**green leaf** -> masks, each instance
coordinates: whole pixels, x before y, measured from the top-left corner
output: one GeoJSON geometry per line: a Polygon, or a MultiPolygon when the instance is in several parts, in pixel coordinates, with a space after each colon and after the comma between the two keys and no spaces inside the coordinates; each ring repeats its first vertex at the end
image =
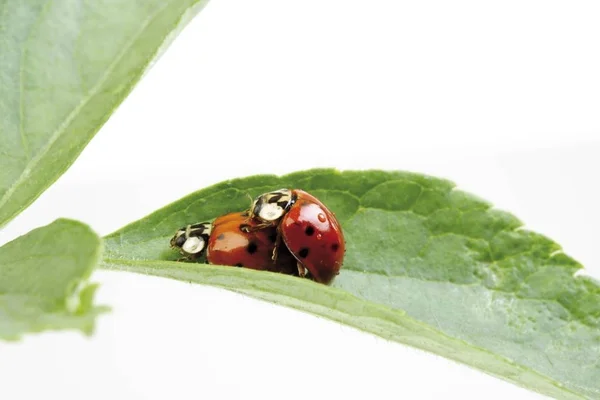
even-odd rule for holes
{"type": "Polygon", "coordinates": [[[21,237],[0,247],[0,339],[17,340],[23,333],[62,329],[78,329],[88,334],[93,331],[95,317],[101,312],[106,311],[106,307],[94,307],[92,303],[96,285],[85,283],[101,258],[102,241],[88,226],[76,221],[59,219],[49,225],[36,229],[21,237]]]}
{"type": "Polygon", "coordinates": [[[12,1],[0,0],[0,123],[0,227],[6,223],[30,204],[67,169],[140,78],[147,66],[194,14],[198,12],[208,0],[88,0],[52,1],[42,0],[12,1]]]}
{"type": "Polygon", "coordinates": [[[489,203],[454,188],[452,182],[404,172],[311,170],[281,177],[257,176],[220,183],[186,197],[106,237],[104,267],[167,277],[221,287],[325,317],[383,337],[433,352],[469,365],[524,387],[558,398],[600,398],[600,287],[597,282],[574,274],[582,266],[561,252],[557,244],[542,235],[522,229],[522,225],[513,215],[491,208],[489,203]],[[335,212],[343,226],[347,242],[345,265],[331,287],[294,277],[235,268],[173,262],[178,256],[169,246],[169,239],[178,227],[249,207],[247,193],[253,196],[280,187],[302,188],[316,195],[335,212]]]}

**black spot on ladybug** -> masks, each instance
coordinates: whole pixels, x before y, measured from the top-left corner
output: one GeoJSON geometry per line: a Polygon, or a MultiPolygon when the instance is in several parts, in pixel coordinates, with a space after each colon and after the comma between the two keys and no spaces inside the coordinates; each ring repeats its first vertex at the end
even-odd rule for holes
{"type": "Polygon", "coordinates": [[[254,242],[250,242],[247,247],[246,249],[249,254],[254,254],[257,250],[257,244],[254,242]]]}
{"type": "Polygon", "coordinates": [[[304,248],[300,249],[299,253],[298,253],[301,258],[305,258],[307,257],[309,253],[309,249],[307,248],[304,248]]]}
{"type": "Polygon", "coordinates": [[[238,263],[234,266],[239,267],[243,267],[242,263],[238,263]]]}
{"type": "Polygon", "coordinates": [[[339,244],[337,243],[335,243],[331,245],[331,249],[333,252],[337,252],[339,248],[339,244]]]}
{"type": "Polygon", "coordinates": [[[217,240],[223,240],[225,237],[224,233],[221,233],[221,234],[217,236],[217,240]]]}
{"type": "Polygon", "coordinates": [[[269,235],[268,238],[272,243],[275,243],[277,239],[277,233],[273,233],[269,235]]]}
{"type": "Polygon", "coordinates": [[[311,225],[307,226],[305,230],[305,234],[308,236],[312,236],[314,233],[314,229],[311,225]]]}

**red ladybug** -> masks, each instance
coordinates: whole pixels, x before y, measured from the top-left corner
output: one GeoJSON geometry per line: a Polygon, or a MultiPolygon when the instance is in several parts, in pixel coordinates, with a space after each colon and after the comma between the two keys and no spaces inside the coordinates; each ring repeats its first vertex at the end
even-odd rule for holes
{"type": "Polygon", "coordinates": [[[275,227],[257,230],[253,229],[257,223],[248,219],[248,213],[230,213],[217,218],[212,223],[206,222],[188,226],[179,230],[171,240],[171,246],[180,250],[186,260],[198,260],[206,251],[206,261],[211,264],[244,267],[259,270],[265,270],[290,274],[297,273],[294,257],[285,248],[278,251],[279,257],[274,261],[272,257],[275,247],[277,232],[275,227]]]}
{"type": "Polygon", "coordinates": [[[306,269],[315,281],[327,284],[338,274],[343,262],[345,251],[345,243],[341,227],[335,216],[325,205],[312,195],[302,190],[281,189],[258,196],[254,201],[250,211],[250,217],[257,222],[256,229],[277,227],[277,241],[281,238],[287,248],[297,260],[297,265],[300,276],[306,276],[306,269]]]}

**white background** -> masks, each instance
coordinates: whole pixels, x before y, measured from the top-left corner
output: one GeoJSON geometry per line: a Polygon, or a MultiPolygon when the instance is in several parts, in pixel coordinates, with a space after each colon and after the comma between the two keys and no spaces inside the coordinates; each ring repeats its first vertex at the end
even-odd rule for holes
{"type": "MultiPolygon", "coordinates": [[[[600,141],[600,96],[599,7],[595,1],[454,1],[254,0],[214,0],[185,30],[94,139],[70,170],[30,208],[0,232],[1,243],[62,216],[81,219],[104,235],[194,190],[226,179],[258,173],[283,173],[314,167],[402,169],[443,176],[519,216],[528,226],[560,242],[568,253],[587,265],[587,273],[600,277],[597,228],[600,224],[598,180],[600,141]]],[[[113,306],[113,312],[99,319],[96,335],[89,339],[73,332],[29,336],[19,344],[0,343],[0,399],[60,398],[65,399],[310,399],[331,398],[416,399],[460,397],[470,399],[533,399],[542,397],[447,360],[304,314],[208,287],[121,273],[97,272],[92,279],[102,283],[97,302],[113,306]]]]}

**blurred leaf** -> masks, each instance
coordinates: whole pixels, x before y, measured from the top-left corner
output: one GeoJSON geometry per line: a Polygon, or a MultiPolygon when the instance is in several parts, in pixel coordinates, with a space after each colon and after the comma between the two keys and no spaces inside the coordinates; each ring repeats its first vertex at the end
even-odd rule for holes
{"type": "Polygon", "coordinates": [[[107,308],[93,306],[93,297],[96,286],[87,284],[87,280],[99,261],[102,250],[102,241],[90,228],[76,221],[60,219],[51,224],[34,230],[23,236],[0,247],[0,339],[16,340],[24,333],[63,329],[78,329],[88,334],[93,331],[95,317],[107,308]]]}
{"type": "Polygon", "coordinates": [[[203,7],[207,0],[145,0],[141,1],[119,0],[80,0],[62,1],[29,0],[25,1],[0,1],[0,226],[5,224],[30,204],[67,169],[137,82],[148,65],[194,14],[203,7]]]}

